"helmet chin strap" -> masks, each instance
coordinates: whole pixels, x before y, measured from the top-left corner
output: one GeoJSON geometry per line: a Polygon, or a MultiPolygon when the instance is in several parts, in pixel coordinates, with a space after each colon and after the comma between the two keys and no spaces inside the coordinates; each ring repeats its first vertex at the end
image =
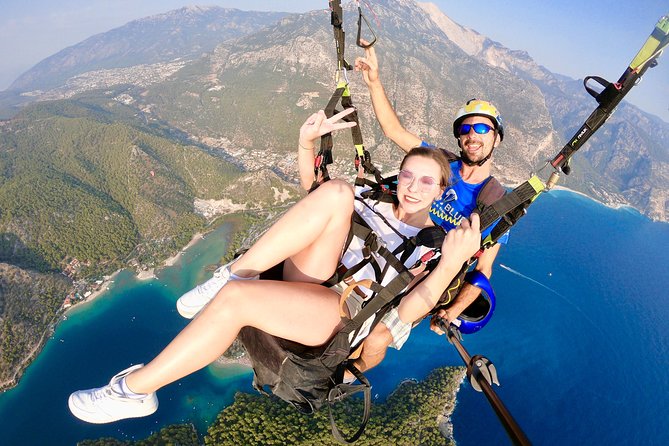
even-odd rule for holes
{"type": "Polygon", "coordinates": [[[463,163],[469,166],[481,166],[490,159],[494,150],[494,147],[487,156],[482,159],[478,161],[474,161],[470,160],[465,151],[461,149],[460,157],[463,163]]]}

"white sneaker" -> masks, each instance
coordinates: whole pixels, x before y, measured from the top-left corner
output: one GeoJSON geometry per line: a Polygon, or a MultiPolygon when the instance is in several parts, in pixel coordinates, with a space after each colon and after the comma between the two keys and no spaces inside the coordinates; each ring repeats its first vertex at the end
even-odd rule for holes
{"type": "Polygon", "coordinates": [[[158,409],[158,400],[155,392],[143,396],[133,397],[126,396],[120,389],[120,381],[131,372],[143,366],[143,364],[138,364],[127,369],[114,376],[108,385],[98,388],[78,391],[71,394],[68,400],[69,408],[73,415],[84,421],[97,424],[108,423],[128,418],[143,417],[153,414],[158,409]]]}
{"type": "MultiPolygon", "coordinates": [[[[214,273],[213,277],[202,284],[197,286],[184,294],[177,300],[177,309],[180,315],[187,319],[191,319],[205,307],[216,295],[223,286],[231,280],[231,274],[230,267],[237,259],[234,260],[218,268],[214,273]]],[[[257,276],[250,279],[257,279],[257,276]]]]}

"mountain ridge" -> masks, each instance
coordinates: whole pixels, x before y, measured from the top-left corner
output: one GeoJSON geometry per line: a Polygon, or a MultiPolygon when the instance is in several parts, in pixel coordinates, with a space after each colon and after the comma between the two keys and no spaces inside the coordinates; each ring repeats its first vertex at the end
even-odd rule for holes
{"type": "MultiPolygon", "coordinates": [[[[279,21],[257,26],[247,34],[216,43],[213,50],[190,60],[182,59],[108,70],[83,73],[48,93],[41,92],[43,98],[58,98],[76,95],[94,88],[109,88],[122,82],[143,87],[142,95],[128,97],[134,106],[198,140],[212,139],[224,142],[220,150],[236,154],[247,167],[259,164],[250,157],[263,145],[270,162],[284,165],[276,168],[282,178],[295,176],[284,156],[298,124],[302,110],[323,105],[332,87],[324,80],[331,79],[334,65],[331,31],[323,10],[282,16],[279,21]],[[283,123],[272,117],[264,119],[262,103],[276,107],[276,113],[286,117],[283,123]],[[243,95],[231,96],[230,91],[243,91],[243,95]]],[[[523,181],[529,172],[556,153],[597,104],[583,90],[578,81],[552,72],[535,63],[525,51],[512,50],[452,21],[434,5],[406,0],[392,2],[381,0],[375,4],[376,20],[382,24],[378,48],[385,87],[405,126],[430,141],[452,148],[449,114],[470,97],[485,97],[499,105],[507,125],[507,140],[494,157],[493,172],[509,186],[523,181]]],[[[666,147],[669,143],[669,125],[625,102],[575,158],[573,174],[562,178],[563,185],[611,205],[629,204],[656,220],[667,221],[669,178],[666,147]]],[[[350,74],[352,91],[364,122],[363,133],[368,146],[389,157],[387,167],[400,158],[373,121],[366,89],[356,74],[350,74]]],[[[163,15],[167,17],[201,14],[208,9],[185,8],[163,15]]],[[[355,23],[355,10],[350,4],[345,7],[346,23],[355,23]]],[[[348,41],[347,54],[350,59],[361,52],[348,41]]],[[[351,168],[342,167],[342,172],[349,173],[351,168]]],[[[252,17],[244,23],[256,23],[252,17]]]]}
{"type": "Polygon", "coordinates": [[[214,42],[225,40],[236,35],[244,35],[279,19],[287,14],[278,12],[250,12],[214,6],[189,6],[132,21],[122,26],[90,37],[79,43],[64,49],[40,62],[13,82],[7,91],[26,91],[51,88],[69,78],[85,72],[103,69],[118,68],[143,64],[171,62],[175,59],[192,59],[212,50],[214,42]],[[234,22],[234,27],[224,25],[228,22],[234,22]]]}

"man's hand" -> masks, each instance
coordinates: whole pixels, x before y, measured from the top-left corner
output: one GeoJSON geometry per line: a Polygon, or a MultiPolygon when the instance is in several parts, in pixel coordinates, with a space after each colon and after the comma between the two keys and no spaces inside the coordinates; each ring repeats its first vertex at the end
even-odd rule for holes
{"type": "Polygon", "coordinates": [[[477,213],[473,213],[469,219],[462,218],[460,225],[448,232],[441,249],[442,255],[440,262],[445,261],[457,262],[458,264],[462,264],[470,259],[480,248],[481,241],[480,222],[480,218],[477,213]]]}
{"type": "MultiPolygon", "coordinates": [[[[365,48],[365,57],[358,57],[355,59],[354,68],[355,71],[362,71],[363,79],[367,85],[377,82],[379,79],[378,63],[374,47],[365,48]]],[[[368,44],[368,42],[361,38],[361,42],[364,46],[368,44]]]]}
{"type": "Polygon", "coordinates": [[[450,320],[449,318],[448,311],[444,309],[440,309],[438,312],[433,315],[430,321],[430,329],[434,332],[439,335],[446,334],[440,327],[437,323],[437,319],[444,319],[446,325],[450,324],[450,320]]]}

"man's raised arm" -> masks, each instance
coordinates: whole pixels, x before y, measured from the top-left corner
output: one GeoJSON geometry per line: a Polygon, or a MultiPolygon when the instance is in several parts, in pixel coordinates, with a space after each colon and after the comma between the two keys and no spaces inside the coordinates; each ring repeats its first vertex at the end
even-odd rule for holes
{"type": "Polygon", "coordinates": [[[365,57],[357,57],[355,63],[355,70],[362,72],[363,78],[370,92],[373,108],[378,121],[385,135],[399,146],[406,152],[415,147],[420,146],[422,142],[421,138],[405,129],[401,123],[388,99],[379,77],[378,62],[374,47],[365,48],[365,57]]]}

